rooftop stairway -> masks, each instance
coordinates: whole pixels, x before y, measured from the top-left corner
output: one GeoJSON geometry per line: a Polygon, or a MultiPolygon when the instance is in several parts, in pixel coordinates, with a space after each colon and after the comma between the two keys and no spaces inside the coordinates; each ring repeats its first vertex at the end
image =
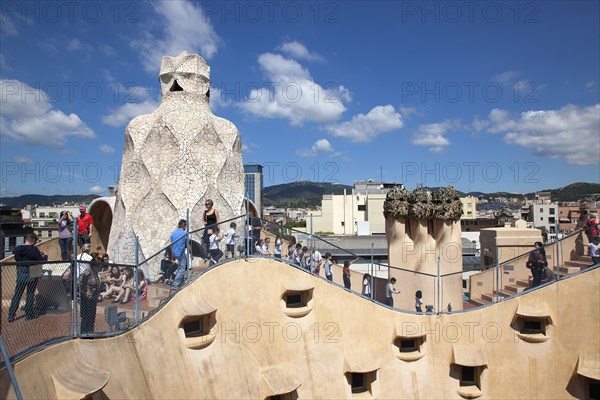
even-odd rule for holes
{"type": "MultiPolygon", "coordinates": [[[[492,274],[495,274],[495,268],[477,274],[488,274],[489,278],[479,282],[484,284],[484,288],[479,295],[474,296],[470,298],[469,302],[476,306],[481,306],[501,301],[511,296],[521,293],[530,288],[530,281],[532,277],[530,270],[526,269],[525,264],[528,258],[528,253],[500,265],[502,280],[500,285],[501,289],[497,290],[494,284],[492,274]],[[508,279],[503,276],[510,272],[514,278],[508,279]],[[509,264],[512,265],[510,269],[504,267],[509,264]]],[[[587,238],[580,232],[576,233],[560,240],[561,250],[560,258],[563,259],[562,254],[570,259],[559,263],[559,271],[560,279],[567,276],[580,271],[592,265],[592,261],[590,256],[578,254],[576,253],[582,253],[587,245],[587,238]]],[[[556,243],[547,246],[546,251],[552,253],[548,258],[549,262],[549,267],[556,272],[556,263],[554,254],[556,243]]]]}

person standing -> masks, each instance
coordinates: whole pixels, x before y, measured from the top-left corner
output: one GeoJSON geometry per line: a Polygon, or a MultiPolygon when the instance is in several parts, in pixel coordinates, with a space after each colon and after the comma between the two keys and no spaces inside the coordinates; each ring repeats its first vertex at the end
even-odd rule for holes
{"type": "Polygon", "coordinates": [[[366,272],[363,276],[362,287],[363,287],[362,294],[369,298],[372,298],[371,284],[370,279],[371,281],[371,275],[367,273],[366,272]]]}
{"type": "Polygon", "coordinates": [[[77,223],[77,232],[78,244],[82,247],[87,244],[90,244],[92,236],[92,229],[94,222],[92,216],[86,212],[86,208],[83,204],[79,207],[80,213],[77,223]]]}
{"type": "Polygon", "coordinates": [[[543,244],[540,242],[534,242],[535,249],[530,252],[529,258],[526,263],[526,267],[532,270],[533,280],[532,287],[538,287],[541,283],[542,277],[544,269],[548,264],[545,256],[545,252],[543,248],[543,244]]]}
{"type": "Polygon", "coordinates": [[[98,263],[94,262],[80,275],[80,298],[81,332],[83,334],[90,334],[94,332],[95,320],[96,318],[97,304],[100,294],[100,278],[98,274],[100,267],[98,263]]]}
{"type": "Polygon", "coordinates": [[[327,252],[324,256],[325,261],[324,264],[324,270],[327,280],[332,281],[333,281],[332,266],[332,262],[331,257],[332,257],[331,253],[327,252]]]}
{"type": "Polygon", "coordinates": [[[210,255],[211,260],[213,263],[217,263],[223,255],[223,253],[220,249],[219,245],[221,240],[223,239],[223,235],[217,226],[213,227],[211,236],[209,238],[209,246],[208,250],[210,255]]]}
{"type": "Polygon", "coordinates": [[[281,236],[277,235],[274,244],[274,257],[280,259],[282,258],[282,248],[281,250],[282,245],[282,241],[281,236]]]}
{"type": "Polygon", "coordinates": [[[349,269],[350,263],[349,261],[344,261],[343,272],[343,279],[344,287],[348,289],[351,289],[351,282],[350,278],[351,274],[349,269]]]}
{"type": "Polygon", "coordinates": [[[311,249],[312,249],[311,260],[311,266],[314,274],[319,275],[320,275],[320,270],[322,263],[323,262],[321,253],[315,248],[317,247],[313,245],[311,249]]]}
{"type": "Polygon", "coordinates": [[[71,249],[73,238],[72,234],[73,224],[73,219],[69,211],[62,211],[60,215],[59,224],[59,229],[58,238],[59,244],[61,251],[61,257],[62,261],[69,261],[69,252],[71,249]]]}
{"type": "Polygon", "coordinates": [[[422,297],[422,292],[421,290],[417,290],[415,296],[415,306],[416,312],[421,313],[422,311],[422,306],[423,302],[422,297]]]}
{"type": "Polygon", "coordinates": [[[589,252],[590,257],[591,255],[592,263],[591,267],[597,264],[600,263],[600,237],[596,236],[598,237],[594,237],[592,243],[588,243],[589,252]]]}
{"type": "Polygon", "coordinates": [[[178,227],[171,235],[171,251],[172,255],[177,261],[178,265],[172,285],[173,288],[177,289],[182,285],[187,268],[187,251],[186,247],[187,241],[187,223],[185,219],[181,219],[178,223],[178,227]]]}
{"type": "Polygon", "coordinates": [[[37,317],[34,307],[34,296],[38,280],[38,277],[34,277],[30,276],[30,268],[33,262],[38,261],[40,262],[47,261],[48,256],[41,252],[35,245],[38,239],[35,233],[26,235],[24,244],[16,247],[14,257],[17,263],[24,262],[16,265],[17,274],[15,291],[9,308],[8,317],[8,322],[13,322],[22,296],[24,291],[27,289],[25,309],[25,314],[27,321],[37,317]]]}
{"type": "Polygon", "coordinates": [[[251,229],[251,237],[252,241],[251,245],[251,249],[254,249],[256,246],[256,244],[260,238],[262,229],[262,222],[260,218],[253,214],[251,217],[251,223],[250,221],[251,229]]]}
{"type": "Polygon", "coordinates": [[[203,214],[204,231],[203,236],[203,240],[207,250],[209,247],[209,239],[213,232],[213,229],[219,225],[220,221],[219,211],[213,208],[214,204],[213,200],[207,199],[205,202],[206,209],[203,214]]]}
{"type": "Polygon", "coordinates": [[[236,231],[237,226],[235,222],[231,222],[229,229],[225,232],[225,240],[226,248],[225,255],[226,259],[229,252],[231,254],[231,258],[235,258],[235,242],[236,234],[235,229],[236,231]]]}
{"type": "Polygon", "coordinates": [[[393,294],[399,294],[400,292],[395,289],[393,285],[396,283],[396,278],[392,277],[388,282],[386,285],[386,304],[391,307],[394,307],[393,294]]]}

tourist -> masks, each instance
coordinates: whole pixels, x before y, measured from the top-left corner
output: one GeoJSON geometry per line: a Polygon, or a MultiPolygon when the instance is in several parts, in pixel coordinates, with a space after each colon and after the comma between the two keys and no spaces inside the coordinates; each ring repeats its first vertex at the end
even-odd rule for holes
{"type": "Polygon", "coordinates": [[[310,261],[306,261],[310,259],[310,257],[308,254],[308,247],[306,246],[302,246],[299,253],[298,254],[298,259],[300,267],[306,270],[310,271],[310,261]]]}
{"type": "Polygon", "coordinates": [[[324,262],[323,266],[326,279],[333,282],[332,264],[331,256],[332,258],[331,252],[327,252],[324,256],[325,261],[324,262]]]}
{"type": "Polygon", "coordinates": [[[67,211],[61,211],[60,218],[58,224],[59,228],[58,237],[59,244],[61,251],[61,257],[62,261],[69,261],[69,251],[72,250],[73,232],[72,234],[73,225],[73,221],[71,213],[67,211]]]}
{"type": "Polygon", "coordinates": [[[223,255],[223,253],[220,249],[219,245],[224,236],[220,231],[219,226],[213,227],[211,236],[209,238],[209,245],[208,249],[212,263],[217,263],[223,255]]]}
{"type": "Polygon", "coordinates": [[[282,240],[280,235],[277,235],[274,244],[274,257],[280,259],[282,258],[282,240]]]}
{"type": "Polygon", "coordinates": [[[114,294],[116,295],[120,290],[120,287],[123,282],[123,277],[118,267],[116,266],[112,266],[108,275],[105,281],[106,288],[102,293],[101,291],[99,298],[101,301],[114,294]]]}
{"type": "Polygon", "coordinates": [[[366,272],[363,276],[362,285],[362,294],[367,297],[372,298],[371,283],[371,275],[367,273],[366,272]]]}
{"type": "Polygon", "coordinates": [[[235,242],[236,234],[235,229],[236,231],[237,226],[235,222],[231,222],[229,229],[225,232],[225,240],[226,248],[225,255],[226,259],[229,253],[231,254],[231,258],[235,258],[235,242]]]}
{"type": "Polygon", "coordinates": [[[124,275],[123,282],[120,286],[116,297],[112,302],[116,303],[120,302],[124,304],[129,302],[130,296],[134,291],[135,287],[133,267],[126,267],[124,275]]]}
{"type": "Polygon", "coordinates": [[[302,251],[302,246],[300,243],[296,243],[292,252],[291,260],[293,264],[298,265],[296,266],[301,266],[300,258],[300,254],[302,251]]]}
{"type": "Polygon", "coordinates": [[[592,212],[589,219],[585,222],[584,227],[584,232],[587,234],[589,243],[593,242],[593,237],[600,237],[600,222],[598,218],[598,213],[592,212]]]}
{"type": "Polygon", "coordinates": [[[396,283],[396,278],[392,277],[388,282],[386,285],[386,304],[391,307],[394,307],[393,294],[399,294],[400,292],[395,289],[393,285],[396,283]]]}
{"type": "Polygon", "coordinates": [[[257,215],[252,214],[250,223],[251,231],[251,238],[252,242],[251,245],[251,249],[255,249],[257,241],[260,239],[262,228],[262,223],[261,219],[256,216],[257,215]]]}
{"type": "Polygon", "coordinates": [[[311,266],[314,274],[319,275],[320,275],[320,269],[323,262],[323,259],[321,253],[317,250],[315,245],[312,246],[311,262],[311,266]]]}
{"type": "Polygon", "coordinates": [[[171,286],[177,290],[183,283],[187,267],[187,230],[187,223],[185,219],[181,219],[178,223],[178,227],[171,235],[171,254],[177,261],[178,266],[176,272],[175,278],[171,286]]]}
{"type": "Polygon", "coordinates": [[[145,277],[143,270],[139,269],[138,271],[136,291],[136,298],[135,296],[136,301],[141,301],[146,300],[147,296],[148,288],[148,281],[145,277]]]}
{"type": "Polygon", "coordinates": [[[82,247],[87,244],[90,244],[91,239],[92,235],[92,229],[94,222],[92,216],[86,212],[86,208],[83,204],[79,207],[80,213],[79,217],[77,221],[77,232],[78,244],[82,247]]]}
{"type": "Polygon", "coordinates": [[[89,244],[85,244],[84,246],[83,244],[82,253],[77,256],[77,260],[80,262],[77,263],[78,269],[78,276],[80,275],[86,270],[90,267],[90,264],[94,259],[90,253],[90,249],[89,244]]]}
{"type": "Polygon", "coordinates": [[[526,267],[531,269],[533,277],[533,282],[532,287],[536,287],[540,285],[544,269],[548,264],[545,256],[545,252],[543,248],[543,244],[540,242],[535,242],[534,247],[536,248],[530,252],[528,261],[526,263],[526,267]]]}
{"type": "Polygon", "coordinates": [[[422,306],[423,302],[422,297],[422,292],[421,290],[417,290],[415,296],[415,306],[416,312],[421,313],[422,313],[422,306]]]}
{"type": "Polygon", "coordinates": [[[351,282],[350,278],[351,274],[349,267],[350,266],[350,262],[348,261],[344,261],[343,272],[343,277],[344,287],[348,289],[351,289],[351,282]]]}
{"type": "Polygon", "coordinates": [[[90,334],[94,332],[95,323],[97,308],[97,302],[99,297],[101,281],[98,272],[100,265],[96,263],[93,263],[90,268],[86,269],[80,276],[80,299],[81,331],[82,334],[90,334]]]}
{"type": "Polygon", "coordinates": [[[597,236],[593,238],[592,242],[588,244],[589,254],[592,260],[592,265],[589,266],[593,266],[600,263],[600,237],[597,236]]]}
{"type": "Polygon", "coordinates": [[[170,247],[167,247],[163,258],[161,261],[161,269],[163,284],[167,285],[171,284],[175,274],[175,270],[177,269],[177,260],[171,257],[170,247]]]}
{"type": "Polygon", "coordinates": [[[293,262],[294,256],[294,254],[296,250],[297,241],[295,237],[293,236],[291,236],[288,242],[287,255],[288,259],[293,262]]]}
{"type": "Polygon", "coordinates": [[[26,289],[25,315],[27,320],[29,320],[37,317],[37,312],[34,307],[34,296],[39,276],[34,276],[38,274],[31,274],[38,267],[30,264],[36,261],[42,262],[48,260],[48,256],[39,250],[35,245],[38,239],[37,234],[31,233],[25,236],[24,244],[20,245],[15,248],[14,257],[17,263],[16,270],[16,285],[13,297],[9,307],[8,316],[8,321],[13,323],[23,293],[26,289]]]}
{"type": "Polygon", "coordinates": [[[263,242],[262,249],[263,253],[261,254],[266,255],[272,255],[270,251],[270,238],[268,237],[266,237],[263,242]]]}
{"type": "Polygon", "coordinates": [[[209,248],[209,239],[212,234],[213,228],[217,226],[220,222],[220,218],[218,210],[213,208],[214,204],[213,200],[207,199],[205,202],[206,209],[203,214],[204,231],[203,234],[203,241],[207,249],[209,248]]]}

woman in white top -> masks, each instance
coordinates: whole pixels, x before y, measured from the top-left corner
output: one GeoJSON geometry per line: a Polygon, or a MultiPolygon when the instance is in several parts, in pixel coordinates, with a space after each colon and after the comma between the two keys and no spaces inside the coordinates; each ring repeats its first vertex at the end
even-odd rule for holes
{"type": "Polygon", "coordinates": [[[257,255],[265,255],[264,247],[264,243],[263,239],[259,239],[256,243],[255,250],[257,255]]]}
{"type": "Polygon", "coordinates": [[[282,241],[280,236],[278,235],[275,240],[274,247],[274,257],[280,259],[282,258],[282,254],[281,249],[282,241]]]}
{"type": "Polygon", "coordinates": [[[270,248],[269,249],[270,242],[270,238],[268,237],[264,239],[264,240],[262,248],[263,252],[263,255],[271,255],[270,248]]]}
{"type": "Polygon", "coordinates": [[[371,278],[370,274],[366,273],[363,276],[363,283],[362,281],[363,288],[363,292],[362,294],[370,298],[371,298],[371,278]]]}
{"type": "Polygon", "coordinates": [[[219,228],[215,226],[212,229],[212,233],[209,238],[209,253],[213,262],[216,264],[223,255],[223,253],[219,247],[220,242],[223,238],[223,234],[221,233],[219,228]]]}

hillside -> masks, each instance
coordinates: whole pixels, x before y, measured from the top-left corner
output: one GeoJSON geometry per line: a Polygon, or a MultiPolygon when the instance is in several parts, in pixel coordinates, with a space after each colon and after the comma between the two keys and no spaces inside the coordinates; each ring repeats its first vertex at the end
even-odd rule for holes
{"type": "Polygon", "coordinates": [[[90,194],[86,195],[45,195],[29,194],[16,197],[0,197],[0,203],[8,207],[23,208],[29,205],[47,206],[60,205],[67,203],[70,204],[88,204],[99,196],[90,194]]]}
{"type": "Polygon", "coordinates": [[[263,197],[263,202],[264,206],[274,205],[278,207],[311,207],[320,206],[323,194],[343,194],[344,188],[348,191],[352,191],[352,186],[328,183],[321,183],[305,181],[276,185],[264,188],[263,197]]]}

